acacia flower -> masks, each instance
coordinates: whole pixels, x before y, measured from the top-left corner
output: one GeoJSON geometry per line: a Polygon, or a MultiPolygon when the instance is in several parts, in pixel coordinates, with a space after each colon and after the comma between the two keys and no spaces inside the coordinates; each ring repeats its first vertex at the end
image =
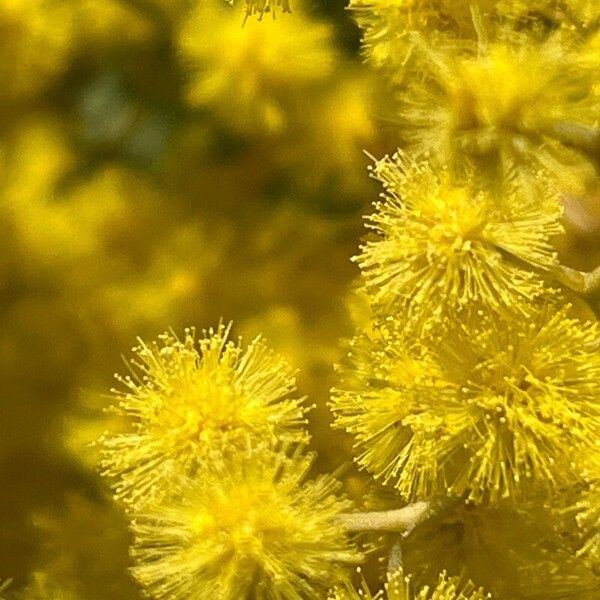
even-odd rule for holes
{"type": "Polygon", "coordinates": [[[599,60],[590,61],[580,38],[570,31],[560,29],[552,35],[541,39],[533,33],[507,31],[490,42],[482,41],[462,44],[460,49],[449,43],[423,48],[424,64],[421,77],[412,77],[398,95],[399,106],[396,115],[405,137],[417,155],[430,156],[441,163],[461,168],[473,161],[495,178],[516,167],[529,174],[542,169],[570,186],[593,173],[586,156],[573,149],[585,146],[580,131],[594,130],[600,118],[600,105],[597,85],[599,60]]]}
{"type": "Polygon", "coordinates": [[[134,543],[131,551],[135,560],[134,575],[152,597],[161,600],[204,600],[208,598],[231,600],[250,598],[257,600],[301,600],[321,597],[331,584],[343,583],[348,578],[343,564],[362,561],[362,556],[350,543],[336,516],[350,508],[350,502],[337,495],[340,483],[328,475],[305,481],[314,457],[294,453],[291,457],[266,451],[239,454],[179,490],[174,500],[162,502],[154,509],[145,512],[133,521],[134,543]]]}
{"type": "Polygon", "coordinates": [[[579,473],[585,452],[595,452],[600,426],[600,326],[596,323],[583,323],[567,317],[568,307],[557,311],[550,305],[528,319],[507,319],[481,314],[446,335],[444,340],[422,340],[419,346],[407,338],[401,324],[390,321],[380,326],[379,335],[355,343],[349,362],[341,371],[341,381],[331,400],[337,426],[355,435],[358,451],[357,462],[385,483],[395,486],[405,498],[419,500],[449,494],[476,502],[516,501],[531,492],[552,490],[558,485],[580,480],[579,473]]]}
{"type": "Polygon", "coordinates": [[[401,571],[390,576],[385,588],[385,593],[382,589],[374,596],[364,584],[360,592],[351,587],[338,588],[331,591],[328,600],[454,600],[483,600],[493,597],[484,593],[483,589],[478,589],[470,582],[462,586],[459,578],[449,577],[445,571],[441,573],[437,584],[434,589],[426,585],[414,594],[411,590],[410,577],[403,577],[401,571]]]}
{"type": "Polygon", "coordinates": [[[195,330],[187,328],[183,342],[167,332],[149,345],[140,340],[134,351],[137,356],[131,363],[132,375],[118,378],[125,389],[114,390],[118,404],[116,410],[127,422],[128,430],[122,433],[107,434],[101,439],[104,474],[114,478],[116,497],[129,502],[165,492],[175,468],[191,475],[205,463],[217,461],[225,454],[233,454],[248,447],[249,443],[302,442],[308,437],[303,428],[306,410],[301,399],[294,398],[295,382],[294,374],[283,358],[270,350],[259,337],[245,347],[229,339],[230,324],[203,332],[201,339],[195,339],[195,330]]]}
{"type": "Polygon", "coordinates": [[[454,183],[446,170],[436,174],[428,164],[411,162],[401,154],[375,162],[374,175],[384,186],[383,200],[375,204],[376,212],[368,218],[367,227],[377,234],[364,244],[356,260],[360,266],[369,291],[377,304],[399,308],[406,313],[408,321],[423,324],[441,320],[461,309],[483,307],[502,314],[528,314],[532,300],[546,292],[541,274],[554,268],[558,263],[551,239],[562,232],[560,221],[562,211],[557,195],[540,184],[530,189],[510,180],[497,199],[490,191],[479,191],[473,177],[454,183]]]}
{"type": "MultiPolygon", "coordinates": [[[[241,14],[225,5],[221,6],[201,2],[186,20],[177,38],[178,49],[187,72],[186,98],[191,107],[211,110],[225,124],[244,135],[263,134],[279,134],[288,128],[293,108],[297,106],[298,96],[323,87],[334,71],[337,61],[332,28],[326,24],[314,21],[299,13],[292,19],[264,19],[260,22],[249,18],[243,27],[240,22],[241,14]]],[[[262,1],[252,3],[257,9],[268,4],[262,1]]]]}

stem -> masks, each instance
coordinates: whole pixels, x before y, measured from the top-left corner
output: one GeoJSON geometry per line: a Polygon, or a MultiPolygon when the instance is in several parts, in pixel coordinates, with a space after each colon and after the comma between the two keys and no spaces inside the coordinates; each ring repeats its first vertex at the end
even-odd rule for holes
{"type": "Polygon", "coordinates": [[[431,502],[418,502],[399,509],[387,511],[382,511],[358,513],[346,513],[339,515],[339,521],[346,530],[351,532],[366,531],[382,531],[402,533],[407,536],[417,525],[428,517],[430,513],[431,506],[431,502]]]}
{"type": "Polygon", "coordinates": [[[550,132],[555,138],[564,143],[587,152],[597,153],[600,149],[600,129],[596,127],[591,127],[577,123],[565,122],[553,124],[550,128],[550,132]]]}
{"type": "Polygon", "coordinates": [[[588,294],[600,289],[600,266],[590,272],[584,272],[564,266],[560,266],[555,272],[556,277],[560,283],[564,284],[574,291],[584,294],[588,294]]]}
{"type": "Polygon", "coordinates": [[[393,545],[390,553],[388,561],[387,572],[388,580],[392,579],[393,576],[399,572],[403,572],[403,555],[401,543],[401,540],[397,540],[393,545]]]}
{"type": "Polygon", "coordinates": [[[399,538],[393,545],[389,557],[387,569],[387,584],[386,588],[388,600],[407,600],[407,588],[404,579],[403,557],[401,541],[399,538]]]}

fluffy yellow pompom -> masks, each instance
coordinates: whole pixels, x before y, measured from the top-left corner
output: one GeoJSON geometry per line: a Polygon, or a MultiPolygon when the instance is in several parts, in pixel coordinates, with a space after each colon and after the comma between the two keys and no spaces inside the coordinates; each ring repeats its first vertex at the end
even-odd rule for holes
{"type": "Polygon", "coordinates": [[[373,175],[384,184],[384,199],[376,204],[376,212],[368,218],[367,227],[377,234],[363,245],[361,254],[355,259],[361,267],[367,286],[377,304],[381,304],[388,313],[399,308],[414,325],[429,327],[464,309],[473,310],[481,307],[505,314],[527,314],[531,309],[531,300],[544,293],[544,284],[539,273],[553,269],[558,263],[551,239],[561,233],[561,208],[556,194],[543,187],[527,189],[512,180],[497,197],[489,191],[479,191],[475,178],[455,182],[445,170],[437,173],[427,164],[412,162],[398,154],[376,162],[373,175]]]}
{"type": "Polygon", "coordinates": [[[289,19],[249,19],[242,28],[241,13],[226,6],[212,6],[201,4],[186,20],[179,34],[178,45],[184,66],[188,69],[187,100],[192,107],[210,109],[225,123],[244,134],[259,132],[277,133],[286,128],[290,108],[294,106],[299,94],[323,85],[333,73],[336,65],[333,32],[330,26],[310,20],[299,12],[289,19]]]}
{"type": "Polygon", "coordinates": [[[222,326],[206,331],[197,341],[194,330],[187,330],[182,341],[171,334],[164,334],[155,342],[149,345],[141,341],[135,350],[137,357],[132,363],[132,375],[119,378],[125,390],[115,392],[118,404],[116,410],[128,422],[128,431],[108,434],[101,439],[104,473],[114,479],[116,496],[126,502],[147,501],[152,497],[166,493],[175,473],[193,474],[204,465],[213,463],[245,449],[250,443],[303,442],[308,438],[304,428],[306,409],[299,398],[294,398],[295,386],[294,374],[282,357],[270,351],[259,337],[245,347],[229,339],[229,327],[222,326]]]}
{"type": "Polygon", "coordinates": [[[342,369],[340,386],[333,391],[332,406],[338,425],[356,436],[357,462],[386,483],[395,486],[405,498],[422,500],[437,495],[453,495],[477,502],[498,502],[504,499],[516,500],[539,490],[552,491],[560,484],[580,480],[579,471],[587,452],[594,452],[600,429],[600,328],[597,323],[583,323],[566,317],[566,311],[551,306],[529,319],[507,319],[477,315],[469,324],[448,333],[443,340],[408,340],[402,325],[390,321],[378,331],[379,335],[356,340],[348,366],[342,369]]]}
{"type": "Polygon", "coordinates": [[[395,115],[415,153],[460,168],[473,162],[497,180],[516,167],[528,173],[544,170],[571,187],[584,176],[593,176],[586,156],[579,153],[587,151],[586,130],[593,131],[600,117],[597,82],[599,61],[591,61],[577,37],[562,30],[540,42],[536,36],[523,33],[510,32],[503,38],[458,50],[451,45],[425,49],[424,75],[410,78],[405,89],[398,95],[399,107],[395,115]]]}
{"type": "Polygon", "coordinates": [[[204,600],[211,597],[226,600],[249,598],[260,600],[300,600],[323,597],[331,584],[342,583],[348,578],[343,563],[358,563],[363,557],[350,543],[336,518],[339,513],[350,508],[349,502],[336,496],[339,484],[328,475],[312,481],[305,481],[313,459],[296,454],[290,458],[268,452],[254,452],[247,456],[242,453],[176,492],[177,500],[161,503],[154,512],[150,509],[134,520],[133,529],[135,537],[132,553],[135,560],[134,576],[156,600],[204,600]]]}

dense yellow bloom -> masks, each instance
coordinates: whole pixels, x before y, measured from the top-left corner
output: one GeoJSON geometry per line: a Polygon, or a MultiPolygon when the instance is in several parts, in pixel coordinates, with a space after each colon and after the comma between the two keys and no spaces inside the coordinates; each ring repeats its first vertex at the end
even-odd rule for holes
{"type": "Polygon", "coordinates": [[[339,485],[331,476],[324,476],[312,481],[305,481],[313,459],[296,454],[291,458],[268,452],[254,452],[245,456],[240,454],[197,479],[190,488],[179,490],[180,500],[160,503],[155,512],[145,512],[132,523],[135,539],[132,553],[136,563],[132,573],[154,598],[173,600],[237,600],[245,597],[260,600],[300,600],[319,597],[330,585],[347,580],[343,563],[361,561],[361,554],[353,548],[336,519],[338,513],[349,509],[350,503],[336,495],[339,485]]]}
{"type": "Polygon", "coordinates": [[[445,572],[440,574],[438,583],[434,589],[426,586],[414,593],[411,592],[410,578],[404,578],[401,572],[391,576],[386,586],[387,594],[380,590],[374,597],[366,587],[359,591],[349,587],[336,589],[331,592],[328,600],[384,600],[385,597],[389,600],[484,600],[492,595],[485,594],[482,589],[476,589],[472,582],[462,586],[458,578],[449,578],[445,572]]]}
{"type": "Polygon", "coordinates": [[[499,313],[527,313],[529,302],[545,290],[540,274],[557,266],[557,258],[550,239],[561,232],[561,208],[556,194],[543,187],[526,188],[511,180],[497,199],[490,191],[479,191],[473,178],[455,184],[445,170],[437,174],[426,164],[412,163],[399,153],[391,158],[386,157],[375,164],[374,175],[384,184],[384,199],[376,204],[376,212],[369,217],[368,225],[378,236],[362,245],[362,252],[356,259],[361,268],[369,290],[377,303],[405,312],[409,320],[428,325],[462,309],[485,307],[499,313]]]}
{"type": "Polygon", "coordinates": [[[230,455],[245,449],[251,443],[307,440],[303,426],[306,409],[301,400],[294,398],[295,376],[283,358],[269,350],[260,338],[256,338],[246,347],[229,339],[230,326],[205,331],[203,337],[196,339],[194,330],[186,330],[183,342],[168,332],[149,345],[140,340],[140,345],[135,349],[136,359],[132,361],[132,376],[119,378],[125,389],[116,392],[118,403],[117,412],[125,417],[130,427],[126,432],[105,435],[102,440],[104,473],[116,479],[115,495],[128,502],[138,500],[147,501],[151,495],[165,494],[178,470],[192,475],[204,465],[220,460],[223,453],[230,455]]]}
{"type": "Polygon", "coordinates": [[[359,464],[410,499],[425,499],[440,494],[451,494],[478,502],[521,498],[536,489],[552,490],[561,483],[569,484],[579,479],[577,466],[586,452],[595,451],[600,427],[600,326],[596,323],[582,323],[566,317],[566,311],[549,307],[529,319],[505,319],[480,315],[442,340],[422,341],[422,347],[407,339],[402,327],[389,323],[380,329],[378,337],[356,341],[349,366],[342,370],[342,384],[333,391],[332,406],[338,425],[356,436],[359,464]]]}
{"type": "Polygon", "coordinates": [[[580,138],[586,127],[593,129],[600,118],[600,106],[597,83],[599,62],[589,60],[574,35],[560,31],[540,42],[535,36],[514,32],[492,42],[474,45],[470,52],[458,51],[452,47],[430,48],[426,51],[425,77],[412,77],[398,97],[400,105],[397,114],[403,133],[417,154],[431,156],[442,163],[461,167],[475,159],[480,168],[487,168],[493,177],[505,176],[515,165],[528,173],[543,169],[574,187],[583,175],[591,175],[589,164],[571,146],[586,145],[580,138]]]}
{"type": "Polygon", "coordinates": [[[189,68],[187,98],[190,106],[211,109],[226,123],[243,133],[278,132],[287,127],[288,113],[298,100],[299,95],[324,84],[334,72],[336,61],[331,26],[312,21],[298,13],[293,18],[274,20],[270,18],[260,21],[251,18],[241,27],[240,13],[225,6],[201,3],[185,22],[177,40],[184,64],[189,68]]]}

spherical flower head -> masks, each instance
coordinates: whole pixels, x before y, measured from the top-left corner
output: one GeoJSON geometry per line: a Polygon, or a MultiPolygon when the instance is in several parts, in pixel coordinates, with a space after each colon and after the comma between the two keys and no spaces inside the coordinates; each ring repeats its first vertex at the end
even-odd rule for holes
{"type": "Polygon", "coordinates": [[[312,21],[298,13],[291,19],[248,19],[242,27],[243,14],[226,6],[200,4],[186,21],[178,37],[178,45],[183,62],[189,69],[187,100],[192,107],[212,109],[223,122],[242,134],[277,134],[286,128],[290,110],[298,101],[299,96],[323,85],[333,73],[336,63],[332,30],[328,25],[312,21]]]}
{"type": "Polygon", "coordinates": [[[175,469],[191,475],[208,463],[212,463],[246,448],[250,443],[305,442],[307,437],[303,427],[306,410],[301,399],[294,398],[295,386],[294,374],[282,357],[269,350],[259,337],[246,347],[229,339],[230,326],[222,326],[208,330],[196,341],[194,329],[186,330],[183,342],[168,332],[149,345],[141,341],[135,352],[137,357],[132,363],[132,375],[119,379],[125,389],[115,391],[118,403],[117,412],[124,417],[129,426],[128,432],[105,435],[102,440],[104,474],[115,479],[115,496],[127,502],[143,501],[166,492],[175,469]]]}
{"type": "Polygon", "coordinates": [[[406,499],[421,500],[449,494],[475,502],[517,501],[535,493],[551,493],[556,486],[577,481],[586,452],[595,451],[600,424],[600,326],[596,323],[582,323],[567,317],[565,309],[557,311],[551,305],[528,319],[508,319],[482,314],[439,340],[431,339],[416,347],[407,337],[401,323],[387,322],[369,349],[369,341],[357,344],[348,365],[342,369],[341,385],[333,390],[332,405],[337,425],[356,436],[357,462],[385,483],[395,486],[406,499]]]}
{"type": "Polygon", "coordinates": [[[178,499],[161,503],[154,512],[145,512],[132,523],[135,537],[132,553],[135,560],[134,575],[153,598],[173,600],[202,600],[209,598],[232,600],[251,598],[258,600],[301,600],[323,596],[331,584],[344,582],[347,578],[345,564],[359,562],[363,557],[349,542],[337,519],[338,514],[350,508],[350,503],[337,495],[339,484],[330,475],[306,482],[313,458],[294,453],[291,458],[269,452],[255,452],[248,454],[239,454],[181,490],[178,499]]]}
{"type": "Polygon", "coordinates": [[[44,0],[3,0],[0,16],[0,99],[11,102],[20,101],[40,92],[62,73],[67,65],[73,42],[74,26],[67,1],[48,2],[44,0]]]}
{"type": "Polygon", "coordinates": [[[572,124],[593,128],[600,117],[597,86],[598,64],[588,60],[578,37],[562,29],[541,41],[536,35],[511,32],[488,43],[474,43],[469,51],[458,51],[447,45],[426,50],[425,76],[411,78],[405,90],[398,96],[400,105],[397,113],[403,132],[417,154],[430,155],[435,160],[461,168],[473,161],[495,178],[516,165],[526,173],[543,170],[572,186],[585,173],[592,173],[588,161],[568,144],[573,140],[572,124]]]}
{"type": "Polygon", "coordinates": [[[557,266],[556,253],[552,245],[552,237],[561,233],[561,207],[556,194],[542,187],[529,190],[514,182],[509,183],[498,198],[489,192],[479,191],[472,177],[455,183],[447,172],[435,173],[430,166],[411,162],[398,153],[391,159],[387,157],[376,163],[374,174],[384,185],[384,199],[375,204],[376,212],[369,217],[367,225],[377,235],[362,246],[362,253],[355,259],[360,266],[368,288],[376,304],[401,310],[414,325],[428,326],[464,309],[485,308],[501,314],[528,314],[532,300],[547,291],[539,274],[557,266]]]}
{"type": "Polygon", "coordinates": [[[477,589],[470,581],[465,585],[461,584],[460,579],[456,577],[448,577],[446,572],[441,572],[437,585],[433,588],[428,585],[413,593],[409,577],[404,577],[402,571],[397,571],[389,576],[385,591],[380,591],[374,597],[369,591],[365,584],[359,592],[352,587],[338,588],[331,591],[328,600],[453,600],[486,600],[493,596],[484,593],[482,588],[477,589]]]}

